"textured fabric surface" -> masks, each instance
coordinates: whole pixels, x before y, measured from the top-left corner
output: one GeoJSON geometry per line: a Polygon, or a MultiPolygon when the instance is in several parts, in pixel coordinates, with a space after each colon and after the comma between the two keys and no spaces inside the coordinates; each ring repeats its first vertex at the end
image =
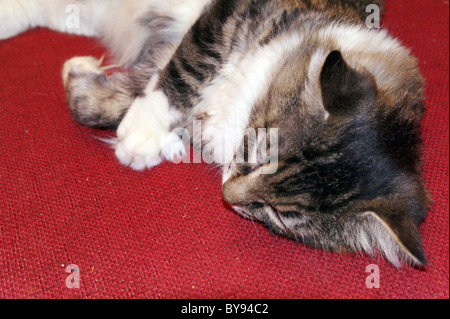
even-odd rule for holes
{"type": "Polygon", "coordinates": [[[10,40],[0,42],[0,298],[449,298],[449,146],[448,0],[388,0],[385,26],[419,57],[421,69],[427,80],[427,114],[423,124],[423,135],[425,142],[425,179],[435,203],[421,231],[429,266],[425,271],[408,268],[396,270],[382,259],[350,254],[340,255],[312,249],[272,235],[262,226],[242,219],[228,208],[221,198],[221,177],[216,169],[205,164],[164,164],[150,171],[139,173],[119,165],[112,151],[95,138],[115,134],[82,127],[73,121],[67,107],[60,75],[64,60],[77,55],[93,55],[99,57],[105,52],[94,40],[59,34],[45,30],[35,30],[10,40]],[[381,289],[366,289],[366,266],[376,264],[380,267],[381,289]],[[80,269],[81,289],[67,289],[65,267],[75,263],[80,269]]]}

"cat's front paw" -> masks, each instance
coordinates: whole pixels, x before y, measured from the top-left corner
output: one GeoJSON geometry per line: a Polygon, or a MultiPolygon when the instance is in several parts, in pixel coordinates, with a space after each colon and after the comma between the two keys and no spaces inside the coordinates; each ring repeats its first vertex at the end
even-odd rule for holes
{"type": "Polygon", "coordinates": [[[128,166],[136,170],[142,170],[156,166],[164,160],[174,161],[175,159],[183,157],[185,153],[185,145],[178,135],[173,132],[169,132],[167,125],[160,125],[156,120],[151,108],[146,103],[146,99],[144,98],[136,101],[120,125],[117,132],[117,140],[115,144],[116,156],[123,165],[128,166]]]}
{"type": "Polygon", "coordinates": [[[115,154],[118,159],[123,165],[128,166],[136,170],[142,170],[154,167],[158,165],[164,160],[174,161],[183,158],[186,153],[185,146],[178,136],[172,132],[165,136],[157,132],[149,130],[147,132],[134,130],[118,133],[118,139],[115,146],[116,150],[115,154]]]}

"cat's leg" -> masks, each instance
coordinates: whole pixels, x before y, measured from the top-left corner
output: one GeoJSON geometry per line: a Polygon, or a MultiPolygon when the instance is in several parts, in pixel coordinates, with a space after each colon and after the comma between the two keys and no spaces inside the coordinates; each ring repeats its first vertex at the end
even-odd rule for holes
{"type": "Polygon", "coordinates": [[[64,0],[0,0],[0,40],[9,38],[36,27],[46,27],[56,31],[88,36],[100,36],[103,20],[108,17],[111,6],[119,2],[119,0],[86,0],[82,1],[64,0]]]}
{"type": "Polygon", "coordinates": [[[183,142],[180,138],[174,131],[170,131],[171,124],[180,120],[182,114],[171,106],[167,97],[161,89],[156,89],[158,79],[158,75],[155,75],[148,85],[145,91],[145,95],[136,99],[118,128],[117,135],[117,142],[115,143],[116,155],[120,162],[124,165],[129,166],[137,170],[142,170],[147,168],[151,168],[159,164],[164,160],[172,161],[185,155],[185,146],[183,142]]]}

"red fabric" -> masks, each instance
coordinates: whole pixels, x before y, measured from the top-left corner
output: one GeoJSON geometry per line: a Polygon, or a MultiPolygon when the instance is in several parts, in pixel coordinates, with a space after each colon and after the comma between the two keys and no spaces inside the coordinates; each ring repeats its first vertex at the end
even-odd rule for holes
{"type": "Polygon", "coordinates": [[[429,267],[424,271],[408,268],[396,270],[383,260],[357,255],[339,255],[312,249],[272,235],[262,226],[242,219],[225,206],[221,196],[221,179],[217,170],[204,164],[164,164],[150,171],[139,173],[118,165],[112,151],[95,138],[110,136],[112,132],[102,132],[80,126],[74,122],[67,108],[60,75],[64,60],[77,55],[103,55],[103,50],[94,40],[59,34],[45,30],[35,30],[10,40],[0,42],[0,298],[449,298],[449,292],[449,145],[448,0],[388,0],[385,26],[418,56],[421,68],[427,80],[427,113],[423,126],[425,145],[425,179],[434,199],[434,205],[421,229],[429,267]],[[366,289],[366,267],[373,263],[379,265],[381,273],[381,289],[366,289]],[[65,266],[75,264],[80,267],[81,289],[67,289],[65,266]]]}

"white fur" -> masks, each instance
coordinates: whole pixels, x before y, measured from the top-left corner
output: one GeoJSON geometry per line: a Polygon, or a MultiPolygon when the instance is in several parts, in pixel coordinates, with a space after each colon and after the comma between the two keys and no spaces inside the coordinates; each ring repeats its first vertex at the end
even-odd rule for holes
{"type": "Polygon", "coordinates": [[[88,36],[100,36],[104,21],[110,18],[107,8],[113,3],[119,2],[119,0],[90,0],[80,1],[58,0],[2,0],[0,3],[0,39],[5,39],[16,35],[29,29],[36,27],[46,27],[56,31],[88,36]],[[71,23],[71,15],[75,13],[79,15],[80,22],[78,26],[71,23]],[[70,5],[76,4],[77,12],[72,12],[70,5]]]}
{"type": "Polygon", "coordinates": [[[343,52],[350,52],[354,51],[363,52],[383,52],[400,49],[400,45],[397,40],[395,40],[389,36],[387,32],[383,30],[369,29],[360,25],[330,24],[325,28],[319,30],[318,35],[326,42],[336,43],[339,50],[343,52]]]}
{"type": "Polygon", "coordinates": [[[13,1],[4,0],[0,2],[0,40],[9,38],[14,36],[31,28],[38,26],[42,23],[42,18],[40,14],[40,4],[38,1],[26,0],[13,1]],[[31,14],[27,13],[31,11],[31,14]]]}
{"type": "Polygon", "coordinates": [[[330,114],[325,109],[324,104],[323,106],[322,91],[320,81],[320,75],[323,68],[324,63],[329,53],[322,48],[320,48],[312,55],[308,70],[308,76],[305,81],[305,88],[302,94],[302,98],[304,102],[308,107],[304,108],[306,110],[310,112],[318,112],[322,113],[325,120],[329,118],[330,114]]]}
{"type": "MultiPolygon", "coordinates": [[[[196,20],[204,8],[211,0],[124,0],[0,0],[0,40],[12,37],[29,29],[37,27],[46,27],[56,31],[94,37],[100,37],[116,58],[119,65],[131,66],[147,38],[151,34],[151,30],[140,27],[138,21],[140,17],[152,10],[156,14],[174,18],[174,22],[171,26],[170,33],[173,42],[172,51],[180,43],[184,35],[196,20]],[[74,14],[79,15],[79,26],[74,26],[72,19],[74,14]]],[[[162,68],[170,59],[170,52],[162,54],[160,58],[162,68]]]]}

